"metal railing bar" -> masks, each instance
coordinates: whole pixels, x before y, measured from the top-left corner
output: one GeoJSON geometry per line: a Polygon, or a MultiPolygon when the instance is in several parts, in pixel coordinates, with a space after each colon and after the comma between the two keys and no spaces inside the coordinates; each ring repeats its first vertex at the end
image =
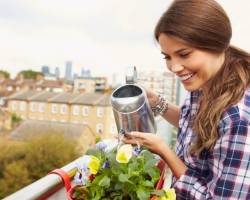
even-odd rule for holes
{"type": "MultiPolygon", "coordinates": [[[[31,184],[6,197],[2,200],[41,200],[45,199],[56,192],[57,191],[64,186],[64,184],[60,176],[59,176],[55,174],[49,174],[31,184]]],[[[78,162],[80,158],[79,158],[61,168],[63,170],[68,174],[70,178],[73,178],[76,172],[76,162],[78,162]]]]}

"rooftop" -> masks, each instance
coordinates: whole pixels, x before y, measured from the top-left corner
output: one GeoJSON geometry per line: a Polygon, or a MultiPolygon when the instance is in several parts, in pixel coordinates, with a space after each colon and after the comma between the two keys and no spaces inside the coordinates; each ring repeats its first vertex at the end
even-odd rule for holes
{"type": "Polygon", "coordinates": [[[85,105],[110,106],[110,94],[94,93],[74,93],[64,92],[58,93],[54,92],[42,91],[24,91],[13,94],[7,99],[9,100],[19,100],[47,102],[55,103],[76,104],[85,105]]]}

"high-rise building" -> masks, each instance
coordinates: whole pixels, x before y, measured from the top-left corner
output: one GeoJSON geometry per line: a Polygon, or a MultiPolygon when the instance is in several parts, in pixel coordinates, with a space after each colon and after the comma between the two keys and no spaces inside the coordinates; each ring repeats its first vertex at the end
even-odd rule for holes
{"type": "Polygon", "coordinates": [[[72,78],[72,61],[66,61],[65,70],[65,79],[68,80],[72,80],[73,76],[72,78]]]}
{"type": "Polygon", "coordinates": [[[49,66],[45,66],[45,65],[41,67],[41,72],[45,75],[50,74],[50,71],[49,66]]]}
{"type": "Polygon", "coordinates": [[[91,71],[88,69],[86,69],[82,68],[81,71],[81,77],[91,77],[91,71]]]}
{"type": "Polygon", "coordinates": [[[56,67],[55,70],[55,75],[58,80],[60,77],[60,71],[59,67],[56,67]]]}

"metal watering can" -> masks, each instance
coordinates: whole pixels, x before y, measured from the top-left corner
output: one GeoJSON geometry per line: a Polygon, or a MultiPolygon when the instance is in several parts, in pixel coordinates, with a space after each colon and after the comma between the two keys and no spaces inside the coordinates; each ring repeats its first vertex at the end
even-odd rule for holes
{"type": "Polygon", "coordinates": [[[156,127],[154,117],[147,98],[145,90],[141,87],[139,85],[135,84],[136,80],[136,69],[134,66],[132,73],[126,75],[126,84],[119,87],[111,94],[111,103],[118,131],[122,129],[126,132],[136,131],[143,132],[156,133],[156,127]]]}

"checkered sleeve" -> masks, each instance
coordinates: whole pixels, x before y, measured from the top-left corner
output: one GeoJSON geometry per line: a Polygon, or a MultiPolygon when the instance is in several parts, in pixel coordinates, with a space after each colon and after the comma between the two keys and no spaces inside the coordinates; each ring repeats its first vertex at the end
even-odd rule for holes
{"type": "Polygon", "coordinates": [[[250,112],[249,105],[244,104],[244,105],[241,104],[230,108],[223,114],[218,131],[219,131],[219,137],[213,149],[209,153],[207,158],[202,161],[209,167],[205,170],[196,167],[188,166],[188,169],[185,174],[180,177],[173,185],[176,191],[177,199],[250,199],[250,136],[249,113],[250,112]]]}

